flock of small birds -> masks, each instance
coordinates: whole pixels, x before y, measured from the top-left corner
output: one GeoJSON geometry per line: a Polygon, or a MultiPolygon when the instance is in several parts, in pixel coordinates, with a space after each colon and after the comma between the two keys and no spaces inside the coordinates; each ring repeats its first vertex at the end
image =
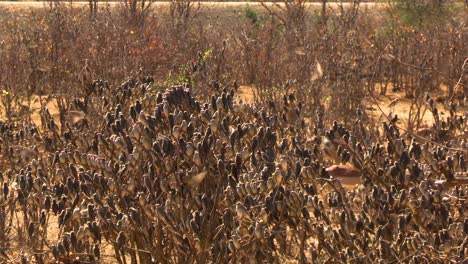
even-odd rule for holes
{"type": "Polygon", "coordinates": [[[317,109],[312,122],[306,123],[301,101],[288,94],[281,101],[264,104],[246,104],[236,96],[237,86],[227,86],[207,100],[197,99],[188,86],[176,86],[163,92],[151,93],[152,79],[132,79],[112,88],[104,81],[95,81],[90,87],[90,98],[105,98],[106,113],[92,113],[82,98],[75,99],[65,116],[65,127],[60,128],[47,108],[41,108],[41,125],[0,122],[0,184],[0,263],[278,263],[284,261],[308,263],[460,263],[468,260],[468,212],[466,115],[458,115],[454,105],[449,117],[442,121],[430,97],[427,101],[436,121],[430,138],[423,139],[416,134],[404,134],[396,125],[397,117],[384,122],[380,135],[369,131],[361,111],[357,110],[355,126],[347,128],[335,121],[329,128],[324,123],[325,109],[317,109]],[[351,187],[344,183],[351,178],[360,183],[351,187]]]}

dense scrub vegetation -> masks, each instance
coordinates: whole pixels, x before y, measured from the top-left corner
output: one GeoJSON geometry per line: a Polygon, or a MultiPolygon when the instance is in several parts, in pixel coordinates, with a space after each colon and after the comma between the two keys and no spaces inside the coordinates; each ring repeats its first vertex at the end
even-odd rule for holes
{"type": "Polygon", "coordinates": [[[399,1],[368,9],[356,1],[349,5],[331,4],[315,9],[300,1],[238,7],[212,8],[188,1],[174,1],[164,8],[146,2],[129,1],[111,8],[92,1],[89,8],[71,8],[67,3],[51,2],[43,8],[24,11],[0,10],[0,78],[2,118],[0,132],[0,262],[11,263],[207,263],[277,263],[284,260],[305,263],[385,263],[462,262],[468,257],[467,158],[467,46],[463,8],[456,3],[399,1]],[[383,112],[379,100],[389,93],[402,95],[390,104],[400,104],[398,100],[411,99],[408,115],[383,112]],[[382,111],[383,123],[370,114],[371,106],[382,111]],[[430,112],[431,127],[422,128],[424,112],[430,112]],[[244,85],[251,87],[255,97],[246,99],[244,85]],[[345,184],[351,178],[357,186],[345,184]]]}

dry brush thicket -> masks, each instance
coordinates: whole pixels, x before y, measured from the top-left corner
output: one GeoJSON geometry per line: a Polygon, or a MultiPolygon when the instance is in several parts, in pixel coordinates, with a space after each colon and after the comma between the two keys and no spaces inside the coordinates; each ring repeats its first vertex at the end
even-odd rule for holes
{"type": "Polygon", "coordinates": [[[226,17],[214,20],[210,11],[191,2],[174,2],[164,19],[142,7],[131,12],[119,9],[91,11],[71,9],[61,5],[52,5],[46,10],[33,10],[26,14],[5,11],[2,21],[0,79],[3,119],[0,124],[0,262],[11,263],[277,263],[283,261],[306,263],[429,263],[464,262],[468,256],[467,148],[466,77],[464,22],[456,17],[437,25],[418,20],[418,25],[403,24],[396,18],[374,18],[357,4],[332,11],[326,8],[319,11],[305,9],[304,2],[297,1],[281,6],[264,6],[264,11],[245,8],[242,15],[216,10],[226,17]],[[403,131],[398,116],[391,115],[382,123],[377,123],[366,112],[364,98],[378,100],[373,94],[376,87],[384,94],[388,85],[414,99],[414,112],[403,131]],[[255,102],[251,103],[240,97],[240,83],[255,86],[255,102]],[[432,128],[418,129],[422,109],[431,112],[433,123],[432,128]],[[442,89],[448,114],[443,116],[434,94],[442,89]],[[358,187],[343,186],[349,179],[357,180],[358,187]],[[394,23],[388,28],[381,19],[394,23]]]}

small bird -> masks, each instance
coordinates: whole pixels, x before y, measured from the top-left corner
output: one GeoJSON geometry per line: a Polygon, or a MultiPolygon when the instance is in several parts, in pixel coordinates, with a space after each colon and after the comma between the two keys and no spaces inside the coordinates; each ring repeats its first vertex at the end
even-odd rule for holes
{"type": "Polygon", "coordinates": [[[184,183],[192,187],[195,187],[199,185],[205,178],[207,174],[207,171],[203,171],[203,172],[195,174],[196,175],[192,176],[187,175],[187,176],[183,178],[184,183]]]}
{"type": "Polygon", "coordinates": [[[351,165],[344,165],[340,164],[338,165],[333,165],[327,168],[326,171],[332,177],[340,180],[342,185],[344,185],[349,186],[349,185],[353,186],[356,184],[360,183],[360,180],[361,172],[351,165]]]}
{"type": "Polygon", "coordinates": [[[66,119],[69,123],[74,125],[78,123],[83,121],[86,117],[86,114],[82,111],[68,111],[66,117],[66,119]]]}
{"type": "Polygon", "coordinates": [[[236,205],[236,212],[239,218],[241,219],[245,219],[251,220],[249,213],[243,204],[240,203],[242,202],[237,202],[236,205]]]}

